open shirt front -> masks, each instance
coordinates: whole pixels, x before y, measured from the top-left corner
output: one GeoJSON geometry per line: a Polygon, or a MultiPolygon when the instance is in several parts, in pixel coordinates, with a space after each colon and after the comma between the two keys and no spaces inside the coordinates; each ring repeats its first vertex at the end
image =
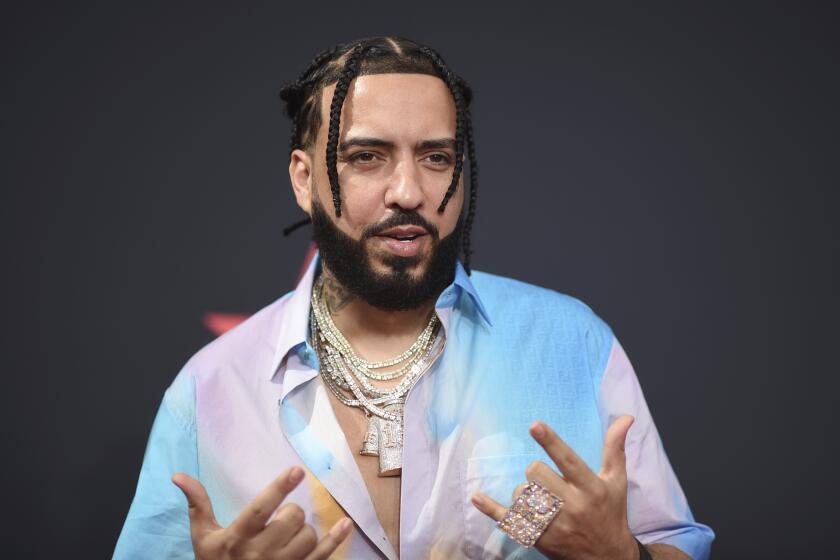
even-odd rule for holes
{"type": "MultiPolygon", "coordinates": [[[[709,527],[695,522],[682,490],[668,460],[632,366],[610,328],[579,300],[544,288],[477,271],[469,277],[459,262],[454,282],[440,294],[435,307],[446,335],[446,347],[409,393],[404,408],[404,449],[401,488],[399,557],[408,560],[426,558],[542,558],[538,550],[521,548],[470,503],[470,495],[479,490],[508,505],[515,487],[525,481],[525,468],[536,459],[554,465],[527,431],[533,420],[544,420],[598,473],[606,427],[624,413],[636,416],[626,440],[629,527],[641,542],[672,544],[696,559],[707,559],[714,535],[709,527]]],[[[201,481],[208,493],[218,522],[227,527],[256,495],[284,470],[296,464],[305,468],[307,476],[285,501],[297,503],[321,537],[344,514],[352,518],[355,527],[333,557],[358,559],[398,557],[381,526],[351,450],[338,423],[318,371],[318,359],[308,339],[310,296],[318,262],[317,255],[295,289],[198,351],[184,366],[166,391],[151,430],[134,499],[116,547],[114,558],[194,558],[186,499],[170,478],[180,470],[201,481]]]]}

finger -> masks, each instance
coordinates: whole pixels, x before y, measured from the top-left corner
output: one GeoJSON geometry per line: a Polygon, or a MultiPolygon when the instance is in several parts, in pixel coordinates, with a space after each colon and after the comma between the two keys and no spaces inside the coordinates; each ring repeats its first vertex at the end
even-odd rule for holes
{"type": "Polygon", "coordinates": [[[345,517],[339,520],[330,530],[318,543],[314,550],[305,557],[305,560],[326,560],[350,534],[353,524],[351,520],[345,517]]]}
{"type": "Polygon", "coordinates": [[[570,483],[580,488],[586,488],[597,483],[597,475],[591,471],[587,465],[548,425],[541,421],[537,421],[530,428],[531,435],[543,448],[561,472],[565,479],[570,483]]]}
{"type": "Polygon", "coordinates": [[[518,485],[514,490],[512,497],[511,503],[514,503],[528,485],[527,486],[527,482],[522,484],[518,485]]]}
{"type": "Polygon", "coordinates": [[[202,484],[197,480],[184,473],[179,472],[174,474],[171,480],[184,494],[187,499],[191,530],[192,533],[207,531],[216,529],[220,527],[216,520],[208,494],[202,484]]]}
{"type": "Polygon", "coordinates": [[[296,466],[290,468],[266,486],[243,510],[230,526],[234,533],[245,536],[253,536],[263,530],[274,511],[287,496],[304,478],[304,470],[296,466]]]}
{"type": "MultiPolygon", "coordinates": [[[[283,506],[275,513],[273,518],[259,534],[256,538],[259,540],[262,547],[267,550],[272,549],[278,549],[287,545],[305,526],[305,514],[302,508],[298,504],[290,503],[283,506]]],[[[303,554],[292,557],[298,558],[303,556],[303,554]]]]}
{"type": "Polygon", "coordinates": [[[285,558],[304,558],[315,549],[318,543],[318,538],[315,530],[310,524],[306,524],[300,528],[284,546],[282,551],[285,558]]]}
{"type": "Polygon", "coordinates": [[[617,474],[626,476],[626,457],[625,452],[626,438],[630,428],[635,420],[634,416],[624,415],[617,419],[611,424],[606,432],[603,451],[602,467],[601,472],[607,475],[613,475],[617,474]]]}
{"type": "Polygon", "coordinates": [[[485,494],[479,492],[473,495],[471,501],[476,508],[483,513],[496,521],[502,520],[508,508],[506,508],[485,494]]]}
{"type": "Polygon", "coordinates": [[[533,461],[526,469],[525,473],[527,480],[536,482],[540,484],[550,492],[561,498],[569,496],[568,483],[552,468],[542,461],[533,461]]]}

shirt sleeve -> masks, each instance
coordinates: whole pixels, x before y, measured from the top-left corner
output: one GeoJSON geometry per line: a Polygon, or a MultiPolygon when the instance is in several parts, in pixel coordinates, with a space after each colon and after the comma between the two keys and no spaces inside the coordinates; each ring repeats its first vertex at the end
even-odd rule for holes
{"type": "Polygon", "coordinates": [[[175,472],[183,472],[198,479],[197,445],[195,423],[194,387],[192,377],[182,371],[167,390],[156,415],[146,447],[136,492],[117,543],[113,558],[117,560],[154,559],[194,559],[186,499],[182,492],[170,479],[175,472]]]}
{"type": "Polygon", "coordinates": [[[646,403],[637,377],[629,360],[617,339],[613,338],[613,342],[601,382],[599,396],[599,412],[605,429],[621,415],[628,414],[635,416],[635,420],[628,433],[625,448],[627,463],[628,489],[628,518],[630,529],[639,541],[645,544],[660,543],[675,546],[696,560],[707,560],[715,534],[708,526],[695,522],[685,496],[667,457],[661,440],[646,403]]]}

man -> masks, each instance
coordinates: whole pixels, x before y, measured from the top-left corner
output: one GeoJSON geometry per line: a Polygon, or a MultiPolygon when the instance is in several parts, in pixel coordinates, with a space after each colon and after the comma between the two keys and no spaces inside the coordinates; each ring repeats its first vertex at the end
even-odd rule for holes
{"type": "Polygon", "coordinates": [[[116,558],[394,558],[557,558],[622,560],[708,558],[713,532],[695,521],[665,454],[630,363],[607,325],[581,302],[555,292],[469,269],[470,239],[477,189],[475,153],[469,110],[471,90],[432,49],[400,38],[372,38],[341,45],[320,54],[298,80],[280,92],[293,123],[289,172],[297,203],[310,217],[319,251],[296,288],[190,358],[167,391],[152,429],[135,498],[116,549],[116,558]],[[468,155],[470,195],[467,205],[462,170],[468,155]]]}

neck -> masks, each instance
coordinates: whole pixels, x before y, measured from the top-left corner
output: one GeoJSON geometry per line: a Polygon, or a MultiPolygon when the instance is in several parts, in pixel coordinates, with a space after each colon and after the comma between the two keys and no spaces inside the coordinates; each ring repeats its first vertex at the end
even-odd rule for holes
{"type": "Polygon", "coordinates": [[[322,262],[322,274],[324,278],[324,299],[334,322],[344,336],[364,358],[373,360],[387,358],[408,348],[417,338],[427,325],[434,311],[435,300],[431,300],[415,309],[394,311],[377,308],[352,294],[342,286],[322,262]]]}

